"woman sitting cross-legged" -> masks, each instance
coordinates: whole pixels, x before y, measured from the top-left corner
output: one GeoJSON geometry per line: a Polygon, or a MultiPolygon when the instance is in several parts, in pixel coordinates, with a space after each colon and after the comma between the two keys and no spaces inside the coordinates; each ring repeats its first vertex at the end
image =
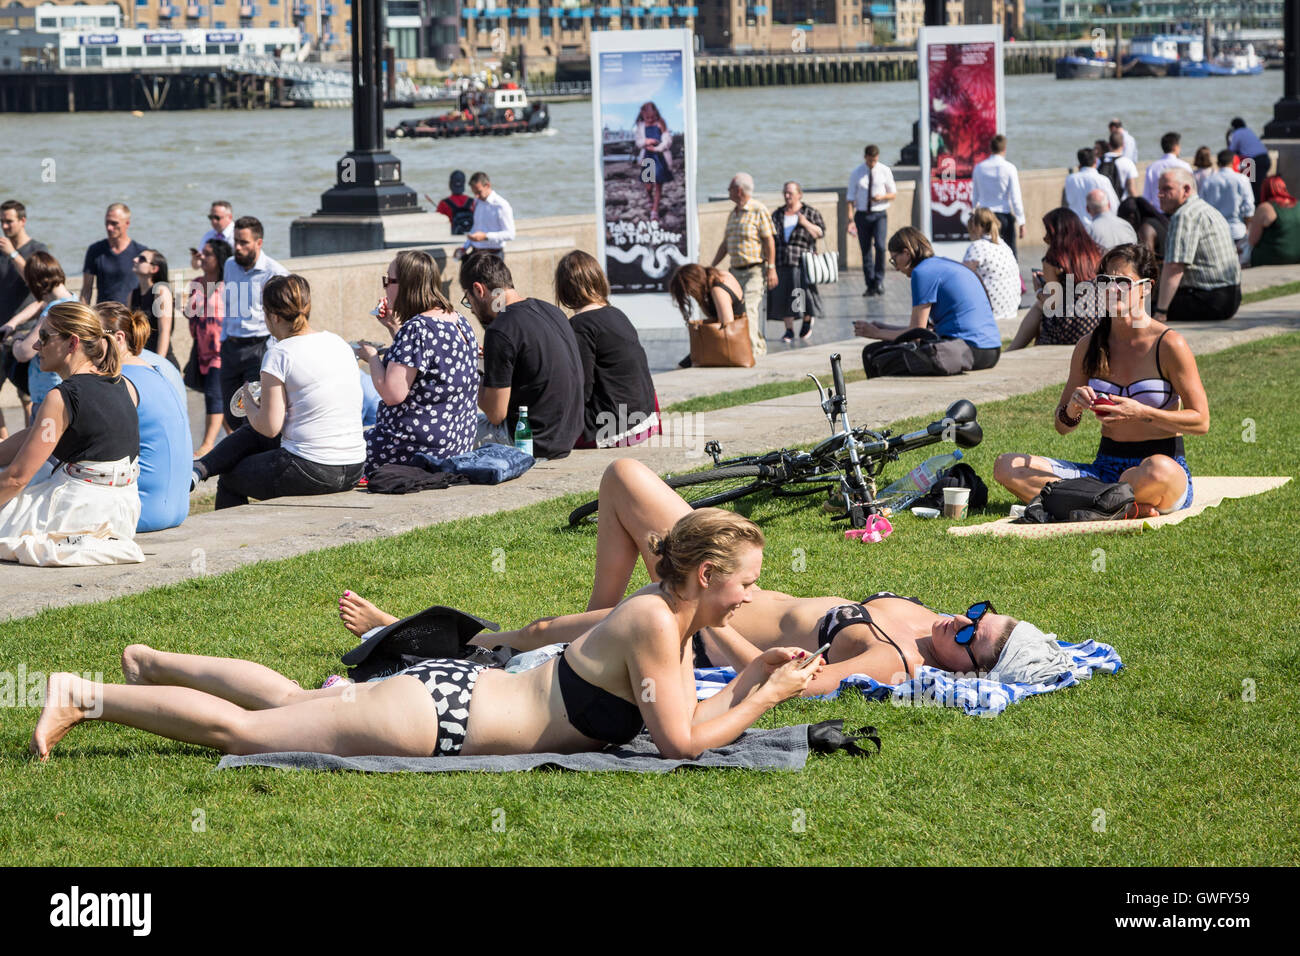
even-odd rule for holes
{"type": "Polygon", "coordinates": [[[1192,478],[1184,455],[1183,434],[1204,435],[1209,427],[1208,402],[1194,356],[1182,335],[1150,317],[1146,307],[1159,272],[1153,255],[1145,245],[1129,243],[1107,251],[1095,280],[1106,312],[1092,335],[1079,341],[1072,355],[1069,377],[1055,411],[1055,430],[1064,436],[1079,426],[1085,413],[1093,413],[1101,425],[1100,445],[1094,462],[1082,463],[1020,453],[1003,454],[997,459],[993,476],[1022,501],[1031,501],[1048,482],[1087,475],[1105,482],[1127,482],[1134,490],[1138,518],[1187,508],[1193,500],[1192,478]]]}
{"type": "MultiPolygon", "coordinates": [[[[960,674],[986,674],[1007,682],[1041,682],[1071,668],[1068,657],[1050,636],[1031,624],[997,612],[988,600],[975,600],[965,614],[949,615],[933,610],[916,599],[881,591],[860,601],[833,596],[799,598],[777,591],[754,588],[751,600],[739,607],[725,624],[701,628],[692,635],[695,666],[729,665],[741,671],[771,648],[790,647],[810,653],[830,641],[825,668],[806,688],[805,694],[832,693],[848,675],[865,674],[883,683],[897,684],[917,676],[918,667],[927,666],[960,674]]],[[[470,643],[492,646],[504,644],[521,651],[576,640],[607,618],[627,588],[638,558],[643,559],[652,580],[660,578],[654,546],[658,533],[691,514],[690,505],[641,462],[628,458],[610,463],[601,479],[595,580],[587,612],[534,621],[520,630],[481,635],[470,643]]],[[[345,627],[357,636],[397,620],[349,590],[340,601],[339,612],[345,627]]]]}
{"type": "Polygon", "coordinates": [[[0,559],[35,565],[79,565],[142,562],[145,556],[134,540],[140,509],[135,468],[140,446],[136,407],[139,393],[123,375],[114,342],[104,330],[94,310],[79,302],[63,302],[48,309],[39,333],[37,360],[42,371],[59,373],[61,380],[33,413],[31,425],[0,443],[0,559]],[[37,477],[51,457],[58,463],[48,478],[37,477]]]}
{"type": "Polygon", "coordinates": [[[763,533],[753,523],[730,512],[710,509],[691,513],[652,543],[658,580],[622,601],[601,623],[573,642],[562,656],[518,675],[457,660],[426,660],[380,682],[305,690],[289,679],[253,662],[160,652],[138,644],[123,652],[124,685],[93,683],[71,674],[52,674],[29,748],[43,759],[77,723],[98,719],[237,754],[303,750],[334,754],[423,756],[592,751],[631,740],[645,726],[665,758],[694,758],[707,749],[728,745],[770,708],[802,692],[819,671],[820,659],[794,648],[776,648],[757,656],[728,686],[707,701],[696,702],[689,649],[692,635],[702,627],[721,626],[751,599],[762,564],[763,533]]]}
{"type": "Polygon", "coordinates": [[[310,325],[310,286],[301,275],[273,276],[263,290],[263,305],[268,329],[277,342],[268,348],[262,362],[260,403],[254,400],[246,384],[238,392],[249,421],[221,441],[212,451],[192,464],[195,482],[219,475],[215,507],[221,509],[247,504],[248,500],[337,493],[354,487],[361,476],[366,455],[361,420],[362,396],[355,356],[346,342],[332,332],[314,330],[310,325]]]}
{"type": "Polygon", "coordinates": [[[165,375],[140,356],[150,332],[150,323],[143,314],[117,302],[103,300],[94,307],[108,335],[112,336],[124,375],[137,390],[139,397],[137,409],[140,441],[138,486],[141,506],[137,532],[151,532],[179,526],[188,515],[192,458],[190,452],[192,445],[187,409],[165,375]]]}
{"type": "Polygon", "coordinates": [[[469,452],[475,439],[479,387],[478,344],[469,321],[458,313],[442,291],[442,277],[434,259],[423,251],[402,251],[391,261],[385,276],[385,293],[379,302],[377,319],[392,334],[392,344],[382,359],[373,345],[361,344],[356,353],[368,366],[380,399],[375,425],[366,436],[366,477],[382,465],[411,465],[417,453],[443,457],[469,452]]]}

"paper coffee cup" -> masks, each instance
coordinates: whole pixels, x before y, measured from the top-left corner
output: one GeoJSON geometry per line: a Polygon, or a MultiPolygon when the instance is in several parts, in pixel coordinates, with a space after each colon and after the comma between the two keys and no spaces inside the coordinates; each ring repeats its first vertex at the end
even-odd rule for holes
{"type": "Polygon", "coordinates": [[[944,488],[943,492],[944,502],[944,515],[949,518],[960,519],[966,516],[969,504],[970,488],[944,488]]]}

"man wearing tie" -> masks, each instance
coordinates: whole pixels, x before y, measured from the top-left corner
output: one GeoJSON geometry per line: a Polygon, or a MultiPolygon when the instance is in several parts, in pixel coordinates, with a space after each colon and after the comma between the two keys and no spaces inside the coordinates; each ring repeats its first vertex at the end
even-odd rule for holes
{"type": "Polygon", "coordinates": [[[861,252],[866,289],[864,296],[884,295],[884,290],[887,220],[889,204],[896,196],[896,186],[891,170],[878,160],[879,148],[872,143],[864,148],[864,161],[851,173],[847,193],[847,202],[849,219],[848,234],[857,236],[861,252]],[[874,262],[871,253],[874,244],[874,262]]]}

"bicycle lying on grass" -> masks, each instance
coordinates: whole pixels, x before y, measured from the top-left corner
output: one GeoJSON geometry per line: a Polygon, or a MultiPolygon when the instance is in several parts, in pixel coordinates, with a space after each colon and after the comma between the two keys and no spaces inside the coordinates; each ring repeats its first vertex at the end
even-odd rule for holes
{"type": "MultiPolygon", "coordinates": [[[[973,448],[983,441],[975,404],[963,399],[951,404],[944,417],[914,432],[893,436],[889,430],[877,431],[864,427],[850,428],[847,412],[847,399],[839,352],[830,357],[833,387],[829,394],[815,375],[809,374],[818,389],[822,409],[830,424],[832,435],[808,451],[783,449],[762,455],[723,459],[718,441],[709,441],[704,449],[713,459],[714,467],[703,471],[665,476],[665,481],[694,508],[713,507],[767,490],[777,497],[788,498],[824,494],[837,519],[847,518],[854,529],[865,527],[870,517],[889,505],[878,499],[876,481],[887,464],[897,460],[901,454],[942,441],[951,441],[961,448],[973,448]]],[[[569,515],[570,526],[593,520],[599,508],[599,499],[584,503],[569,515]]]]}

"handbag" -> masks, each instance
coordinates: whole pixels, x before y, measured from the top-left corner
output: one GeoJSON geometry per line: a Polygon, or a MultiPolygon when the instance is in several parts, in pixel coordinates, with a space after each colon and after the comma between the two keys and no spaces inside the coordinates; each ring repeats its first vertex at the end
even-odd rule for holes
{"type": "Polygon", "coordinates": [[[183,383],[187,388],[197,391],[203,391],[204,385],[200,370],[197,344],[192,348],[190,356],[183,370],[183,383]]]}
{"type": "Polygon", "coordinates": [[[811,285],[834,284],[838,279],[838,254],[828,250],[820,253],[812,252],[805,252],[802,256],[802,268],[805,281],[811,285]]]}
{"type": "Polygon", "coordinates": [[[973,368],[974,358],[970,346],[962,339],[942,338],[931,330],[918,328],[909,330],[891,342],[876,342],[863,348],[863,362],[867,378],[894,375],[926,376],[959,374],[973,368]]]}
{"type": "Polygon", "coordinates": [[[733,367],[752,368],[755,364],[750,336],[748,315],[735,318],[724,327],[719,322],[694,320],[688,322],[691,361],[693,366],[710,367],[733,367]]]}
{"type": "Polygon", "coordinates": [[[1040,523],[1109,520],[1120,520],[1130,517],[1135,510],[1135,497],[1132,487],[1126,482],[1107,483],[1094,478],[1085,476],[1051,482],[1045,485],[1040,493],[1027,507],[1023,517],[1012,523],[1040,523]]]}

